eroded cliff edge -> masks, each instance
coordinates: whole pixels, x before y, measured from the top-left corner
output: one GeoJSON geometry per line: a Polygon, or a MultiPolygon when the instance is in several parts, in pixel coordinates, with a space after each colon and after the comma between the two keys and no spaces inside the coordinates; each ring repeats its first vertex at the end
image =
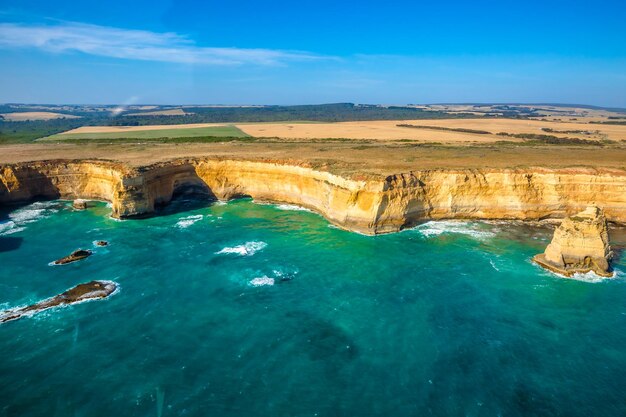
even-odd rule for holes
{"type": "Polygon", "coordinates": [[[25,202],[40,198],[81,198],[105,200],[112,202],[112,216],[121,218],[148,215],[160,205],[166,204],[177,194],[191,191],[222,199],[249,196],[257,200],[292,203],[317,211],[333,223],[346,229],[368,234],[394,232],[428,219],[471,219],[536,220],[546,218],[561,218],[575,213],[592,204],[602,207],[608,221],[626,225],[626,171],[602,169],[567,169],[555,170],[542,168],[494,170],[423,170],[383,177],[345,177],[304,166],[272,162],[212,159],[187,159],[137,168],[104,161],[48,161],[0,166],[0,204],[25,202]]]}

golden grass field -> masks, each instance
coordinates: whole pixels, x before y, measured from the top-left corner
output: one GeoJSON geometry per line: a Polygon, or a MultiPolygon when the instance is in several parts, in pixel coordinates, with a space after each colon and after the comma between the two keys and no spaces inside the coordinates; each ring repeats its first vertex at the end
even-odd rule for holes
{"type": "Polygon", "coordinates": [[[304,141],[187,143],[155,143],[148,140],[140,143],[51,143],[41,142],[29,144],[0,145],[0,164],[55,159],[99,159],[119,161],[138,166],[180,158],[197,157],[212,157],[285,162],[299,164],[305,164],[339,174],[355,176],[362,175],[387,175],[414,170],[433,169],[488,169],[541,167],[552,168],[568,168],[579,167],[626,170],[626,146],[617,145],[608,147],[588,146],[525,146],[514,143],[478,145],[435,145],[408,143],[374,142],[318,142],[304,141]]]}
{"type": "Polygon", "coordinates": [[[10,121],[16,121],[39,120],[49,120],[62,118],[73,119],[80,118],[80,116],[71,115],[51,112],[17,112],[13,113],[6,113],[0,114],[5,120],[10,121]]]}
{"type": "Polygon", "coordinates": [[[66,134],[68,138],[95,133],[119,133],[121,138],[129,132],[156,130],[188,129],[224,126],[234,126],[252,137],[260,138],[305,139],[321,139],[334,138],[358,140],[374,140],[387,141],[410,140],[428,143],[433,142],[453,144],[458,143],[490,143],[500,141],[520,142],[522,139],[498,135],[502,132],[513,134],[538,134],[592,140],[606,140],[619,141],[626,140],[626,125],[607,125],[576,122],[564,122],[495,118],[478,118],[472,119],[411,120],[393,121],[370,121],[327,123],[240,123],[230,124],[218,123],[171,125],[133,126],[86,126],[56,135],[54,139],[62,139],[66,134]],[[453,129],[468,129],[488,131],[493,134],[479,134],[422,128],[399,127],[399,123],[421,126],[443,127],[453,129]],[[541,129],[553,129],[549,133],[541,129]],[[585,133],[573,133],[580,130],[585,133]]]}
{"type": "Polygon", "coordinates": [[[236,126],[246,133],[253,137],[273,137],[307,139],[322,138],[333,138],[391,140],[409,139],[427,142],[438,142],[447,143],[470,142],[486,143],[504,140],[517,140],[513,138],[496,135],[501,132],[516,134],[545,134],[560,137],[574,137],[582,139],[609,140],[626,140],[626,125],[601,125],[582,123],[549,122],[530,120],[504,119],[481,119],[410,120],[406,121],[377,121],[301,124],[277,123],[244,124],[236,126]],[[413,125],[482,130],[494,133],[489,135],[459,132],[398,127],[397,124],[409,124],[413,125]],[[560,133],[556,131],[572,131],[579,130],[594,132],[591,134],[560,133]],[[542,128],[554,129],[554,132],[544,132],[542,128]]]}

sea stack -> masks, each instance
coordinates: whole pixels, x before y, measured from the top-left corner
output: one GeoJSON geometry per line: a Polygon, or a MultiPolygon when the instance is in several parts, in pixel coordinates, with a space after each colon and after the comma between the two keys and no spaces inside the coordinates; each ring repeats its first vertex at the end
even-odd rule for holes
{"type": "Polygon", "coordinates": [[[83,210],[87,209],[88,205],[88,201],[83,199],[77,199],[73,201],[73,208],[79,210],[83,210]]]}
{"type": "Polygon", "coordinates": [[[612,257],[612,252],[609,245],[609,237],[606,219],[602,209],[591,205],[585,210],[573,216],[564,219],[560,226],[556,229],[552,241],[547,247],[544,253],[536,255],[533,260],[543,267],[559,274],[570,277],[575,273],[586,273],[592,271],[600,276],[609,277],[613,275],[610,269],[610,261],[612,257]]]}

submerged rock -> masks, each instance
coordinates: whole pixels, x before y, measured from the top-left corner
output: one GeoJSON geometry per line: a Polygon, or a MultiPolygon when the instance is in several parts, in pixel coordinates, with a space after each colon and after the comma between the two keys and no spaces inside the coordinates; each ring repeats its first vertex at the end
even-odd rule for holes
{"type": "Polygon", "coordinates": [[[105,298],[112,294],[117,288],[117,283],[110,281],[90,281],[92,282],[80,284],[58,295],[39,302],[30,306],[17,308],[6,310],[0,313],[0,323],[18,319],[25,315],[29,316],[44,310],[60,306],[64,306],[90,300],[105,298]]]}
{"type": "Polygon", "coordinates": [[[93,253],[89,250],[80,249],[73,252],[69,255],[53,262],[56,265],[61,265],[70,263],[78,261],[87,258],[93,253]]]}
{"type": "Polygon", "coordinates": [[[73,208],[79,210],[83,210],[88,208],[88,201],[83,199],[77,199],[73,201],[73,208]]]}
{"type": "Polygon", "coordinates": [[[543,254],[536,255],[533,260],[543,267],[552,271],[569,277],[576,273],[586,273],[592,271],[598,275],[607,277],[612,276],[610,269],[610,261],[612,257],[612,252],[609,245],[609,238],[606,219],[602,210],[594,206],[590,206],[584,211],[565,219],[555,231],[552,241],[548,246],[543,254]]]}
{"type": "Polygon", "coordinates": [[[95,244],[97,246],[101,247],[108,246],[109,243],[107,241],[101,240],[100,241],[96,241],[95,244]]]}

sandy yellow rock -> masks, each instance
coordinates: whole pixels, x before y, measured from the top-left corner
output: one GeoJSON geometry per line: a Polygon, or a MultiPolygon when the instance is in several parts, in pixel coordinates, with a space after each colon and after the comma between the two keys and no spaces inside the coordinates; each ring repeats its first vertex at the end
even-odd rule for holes
{"type": "Polygon", "coordinates": [[[75,199],[73,202],[73,208],[79,210],[84,210],[88,208],[88,200],[80,199],[75,199]]]}
{"type": "Polygon", "coordinates": [[[561,224],[555,231],[552,241],[548,246],[543,254],[538,255],[533,259],[544,267],[553,271],[570,277],[575,273],[586,273],[592,271],[601,276],[611,276],[610,267],[610,261],[612,256],[606,219],[602,210],[595,206],[590,206],[585,210],[573,216],[564,219],[561,224]]]}
{"type": "Polygon", "coordinates": [[[395,232],[427,220],[438,219],[504,219],[537,220],[550,217],[561,218],[573,214],[594,203],[601,205],[608,220],[626,224],[626,171],[619,170],[573,169],[558,170],[541,168],[486,170],[421,170],[384,177],[370,176],[344,177],[325,171],[286,161],[256,161],[221,159],[184,159],[137,168],[104,161],[46,161],[0,166],[0,204],[31,201],[37,198],[78,198],[111,201],[113,217],[135,217],[150,214],[159,206],[169,203],[175,195],[193,192],[224,200],[247,196],[260,201],[286,202],[314,210],[339,227],[367,234],[395,232]]]}

